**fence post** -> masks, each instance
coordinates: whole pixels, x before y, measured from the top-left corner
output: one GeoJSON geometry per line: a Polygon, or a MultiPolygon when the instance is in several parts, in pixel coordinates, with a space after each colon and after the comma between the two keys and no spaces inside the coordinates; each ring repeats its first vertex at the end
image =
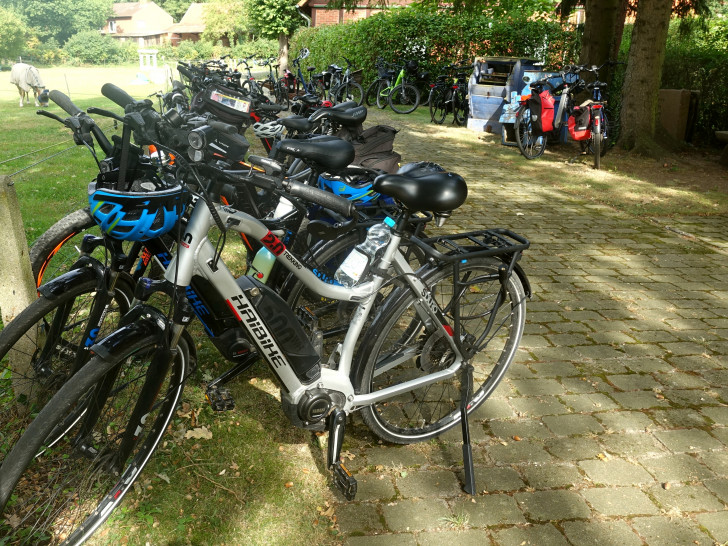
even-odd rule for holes
{"type": "Polygon", "coordinates": [[[0,225],[4,228],[0,240],[0,308],[3,324],[10,322],[15,316],[36,299],[37,295],[29,257],[29,252],[15,187],[8,176],[0,175],[0,225]]]}

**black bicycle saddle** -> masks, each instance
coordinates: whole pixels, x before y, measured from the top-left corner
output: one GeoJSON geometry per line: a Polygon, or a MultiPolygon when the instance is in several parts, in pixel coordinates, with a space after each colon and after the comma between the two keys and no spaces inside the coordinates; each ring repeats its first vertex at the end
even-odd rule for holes
{"type": "Polygon", "coordinates": [[[304,139],[285,139],[280,141],[279,150],[283,153],[303,160],[321,172],[335,173],[345,168],[353,161],[355,153],[352,144],[339,138],[327,135],[323,135],[304,139]]]}
{"type": "Polygon", "coordinates": [[[375,191],[398,200],[407,209],[412,212],[422,211],[441,212],[447,212],[456,209],[464,203],[467,197],[468,191],[466,182],[459,174],[448,172],[437,172],[416,178],[395,174],[386,174],[378,176],[373,183],[372,188],[375,191]]]}

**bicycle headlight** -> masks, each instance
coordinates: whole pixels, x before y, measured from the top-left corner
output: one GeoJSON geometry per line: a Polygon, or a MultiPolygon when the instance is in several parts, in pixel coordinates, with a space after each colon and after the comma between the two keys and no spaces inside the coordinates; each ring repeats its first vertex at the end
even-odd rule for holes
{"type": "Polygon", "coordinates": [[[208,134],[214,130],[208,126],[204,126],[193,130],[189,132],[188,137],[188,142],[191,148],[197,150],[201,150],[207,146],[208,140],[208,134]]]}

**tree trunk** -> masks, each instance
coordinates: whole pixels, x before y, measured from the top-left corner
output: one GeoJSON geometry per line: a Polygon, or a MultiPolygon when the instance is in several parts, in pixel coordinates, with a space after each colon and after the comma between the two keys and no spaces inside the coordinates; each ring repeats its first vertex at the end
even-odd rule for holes
{"type": "Polygon", "coordinates": [[[621,118],[621,132],[620,143],[624,148],[649,155],[654,155],[656,150],[654,139],[658,113],[658,100],[661,75],[673,0],[640,0],[634,25],[623,91],[621,118]]]}
{"type": "Polygon", "coordinates": [[[609,60],[615,35],[617,18],[620,8],[621,0],[586,0],[586,17],[579,63],[601,66],[605,61],[609,60]]]}
{"type": "Polygon", "coordinates": [[[283,32],[278,35],[279,47],[279,61],[281,73],[288,68],[289,50],[289,36],[283,32]]]}
{"type": "Polygon", "coordinates": [[[610,56],[611,59],[616,60],[618,57],[624,30],[626,18],[629,7],[629,0],[620,0],[619,3],[620,4],[619,9],[615,23],[614,39],[612,43],[612,50],[610,56]]]}

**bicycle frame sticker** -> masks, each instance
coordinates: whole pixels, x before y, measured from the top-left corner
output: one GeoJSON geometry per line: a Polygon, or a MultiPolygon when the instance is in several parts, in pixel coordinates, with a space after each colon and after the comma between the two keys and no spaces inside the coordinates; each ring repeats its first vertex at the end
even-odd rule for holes
{"type": "Polygon", "coordinates": [[[261,242],[273,255],[278,256],[286,250],[285,246],[272,232],[268,231],[268,232],[261,240],[261,242]]]}

